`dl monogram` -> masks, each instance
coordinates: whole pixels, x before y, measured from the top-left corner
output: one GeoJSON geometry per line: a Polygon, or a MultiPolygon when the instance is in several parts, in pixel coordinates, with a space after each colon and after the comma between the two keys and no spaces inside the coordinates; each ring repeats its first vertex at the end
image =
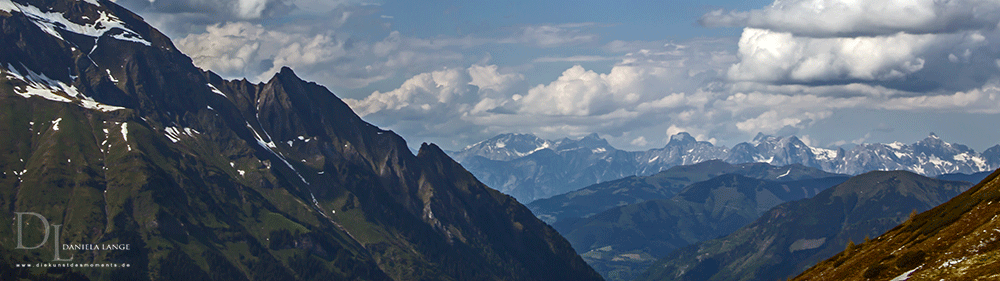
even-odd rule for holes
{"type": "MultiPolygon", "coordinates": [[[[45,217],[40,214],[31,212],[14,212],[17,216],[17,245],[16,249],[23,249],[28,250],[37,249],[43,246],[48,240],[50,232],[49,223],[45,217]],[[42,242],[32,247],[24,247],[22,236],[23,222],[23,215],[28,215],[36,217],[41,221],[44,227],[44,234],[42,242]]],[[[60,258],[60,249],[59,245],[61,224],[59,225],[51,225],[52,229],[54,229],[54,239],[53,244],[54,248],[54,257],[53,261],[65,262],[72,261],[73,257],[68,258],[66,259],[60,258]]]]}

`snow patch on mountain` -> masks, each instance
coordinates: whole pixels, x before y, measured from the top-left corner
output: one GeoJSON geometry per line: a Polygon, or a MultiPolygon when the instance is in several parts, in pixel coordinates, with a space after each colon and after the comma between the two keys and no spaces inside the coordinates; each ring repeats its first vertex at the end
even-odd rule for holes
{"type": "Polygon", "coordinates": [[[107,112],[123,109],[126,108],[107,105],[97,102],[88,96],[81,94],[75,86],[67,84],[61,81],[49,78],[43,74],[37,73],[27,68],[22,74],[15,66],[7,64],[6,69],[0,69],[0,73],[8,80],[22,83],[12,83],[14,87],[14,92],[25,98],[29,98],[35,96],[57,102],[74,103],[84,108],[107,112]]]}
{"type": "MultiPolygon", "coordinates": [[[[96,19],[82,18],[84,21],[92,20],[92,22],[81,24],[76,23],[66,18],[63,13],[55,12],[45,12],[36,7],[29,5],[24,5],[10,1],[2,1],[0,4],[0,10],[8,12],[19,12],[31,19],[33,23],[47,33],[61,40],[65,40],[58,30],[61,30],[96,38],[102,37],[103,35],[107,34],[113,38],[124,41],[136,42],[147,46],[151,46],[150,42],[144,39],[136,32],[126,27],[124,22],[115,16],[103,11],[98,11],[100,17],[96,19]]],[[[88,1],[88,3],[95,4],[94,2],[88,1]]]]}
{"type": "Polygon", "coordinates": [[[274,143],[270,138],[266,131],[262,130],[267,138],[268,136],[269,141],[265,142],[260,133],[258,133],[247,121],[246,127],[251,130],[259,146],[266,150],[283,162],[284,164],[296,174],[301,181],[307,185],[311,185],[301,174],[297,169],[293,166],[280,154],[272,150],[278,147],[274,143]]]}
{"type": "Polygon", "coordinates": [[[555,142],[541,139],[533,135],[527,134],[503,134],[466,147],[461,154],[455,155],[458,158],[478,156],[484,157],[491,160],[504,161],[527,156],[542,150],[558,147],[559,142],[555,142]]]}
{"type": "Polygon", "coordinates": [[[180,141],[182,135],[185,135],[189,137],[194,137],[195,134],[200,134],[200,132],[191,128],[187,128],[167,127],[165,130],[165,136],[173,142],[176,143],[180,141]]]}
{"type": "Polygon", "coordinates": [[[790,174],[791,170],[791,168],[789,168],[786,172],[781,175],[780,175],[775,178],[781,178],[786,176],[790,174]]]}
{"type": "Polygon", "coordinates": [[[9,13],[12,11],[17,11],[18,7],[11,1],[7,0],[3,1],[0,1],[0,11],[4,11],[9,13]]]}
{"type": "Polygon", "coordinates": [[[106,73],[108,74],[108,78],[114,83],[119,83],[119,82],[112,74],[110,69],[105,69],[106,73]]]}
{"type": "Polygon", "coordinates": [[[209,83],[207,85],[212,92],[223,97],[227,98],[229,97],[213,85],[209,83]]]}
{"type": "Polygon", "coordinates": [[[62,120],[61,116],[60,118],[55,119],[52,123],[53,123],[52,130],[57,131],[59,131],[59,125],[62,120]]]}
{"type": "Polygon", "coordinates": [[[824,161],[831,161],[837,158],[838,154],[837,150],[822,148],[809,147],[810,150],[816,158],[817,160],[824,161]]]}
{"type": "Polygon", "coordinates": [[[132,151],[130,144],[128,142],[128,128],[127,124],[129,123],[125,122],[127,123],[123,123],[121,127],[121,133],[123,137],[123,139],[127,146],[127,150],[130,151],[132,151]]]}
{"type": "Polygon", "coordinates": [[[897,141],[898,142],[893,142],[885,145],[893,149],[898,150],[902,150],[906,145],[902,143],[897,141]]]}

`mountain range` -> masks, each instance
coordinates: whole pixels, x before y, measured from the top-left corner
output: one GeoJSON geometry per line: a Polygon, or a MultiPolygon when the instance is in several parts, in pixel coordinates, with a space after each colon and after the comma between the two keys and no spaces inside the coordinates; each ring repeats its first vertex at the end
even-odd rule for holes
{"type": "Polygon", "coordinates": [[[640,176],[651,175],[677,165],[688,165],[715,159],[735,164],[761,162],[778,166],[800,164],[832,173],[854,175],[877,170],[905,170],[932,177],[943,174],[956,173],[969,174],[990,171],[1000,167],[1000,144],[979,153],[964,145],[946,142],[932,133],[924,139],[911,144],[897,142],[885,144],[879,143],[857,145],[849,150],[811,147],[795,136],[782,137],[759,134],[751,141],[740,143],[730,148],[697,140],[688,133],[677,133],[664,147],[642,151],[623,151],[615,148],[594,133],[577,140],[565,138],[555,141],[542,139],[530,134],[504,134],[482,141],[450,154],[478,178],[488,185],[514,197],[521,202],[529,202],[573,191],[589,185],[636,175],[640,176]]]}
{"type": "Polygon", "coordinates": [[[13,219],[0,232],[0,279],[133,280],[601,280],[560,235],[513,198],[487,187],[433,144],[423,144],[414,156],[401,136],[365,122],[327,88],[301,79],[287,67],[263,83],[227,79],[197,68],[169,39],[135,14],[108,0],[0,0],[0,217],[13,219]],[[97,245],[118,250],[79,251],[65,245],[97,245]],[[69,267],[79,265],[111,264],[115,267],[69,267]],[[48,262],[59,267],[29,266],[48,262]]]}
{"type": "MultiPolygon", "coordinates": [[[[759,163],[732,166],[720,161],[708,161],[717,163],[713,165],[698,164],[686,167],[690,170],[713,173],[721,170],[727,173],[688,185],[676,195],[668,199],[653,199],[613,208],[585,218],[565,218],[555,222],[554,227],[567,238],[588,263],[609,280],[633,280],[659,257],[684,246],[728,234],[751,222],[772,207],[782,203],[811,197],[830,187],[849,179],[844,175],[831,174],[796,164],[780,167],[759,163]]],[[[671,174],[672,169],[649,177],[654,178],[664,174],[671,174]]]]}
{"type": "Polygon", "coordinates": [[[652,265],[638,280],[784,280],[821,261],[836,254],[855,242],[862,243],[907,220],[910,216],[943,203],[970,187],[973,183],[938,180],[905,171],[875,171],[856,176],[811,198],[781,204],[769,210],[753,222],[726,236],[698,243],[673,252],[652,265]]]}
{"type": "MultiPolygon", "coordinates": [[[[547,223],[554,224],[563,219],[586,218],[613,208],[655,199],[670,199],[690,185],[726,174],[736,174],[752,178],[780,182],[837,177],[843,175],[828,173],[817,169],[795,164],[779,167],[764,163],[729,164],[720,160],[709,160],[697,164],[676,166],[650,176],[631,176],[621,179],[596,184],[567,193],[531,202],[527,205],[533,213],[547,223]]],[[[803,190],[802,194],[807,197],[817,192],[803,190]]]]}

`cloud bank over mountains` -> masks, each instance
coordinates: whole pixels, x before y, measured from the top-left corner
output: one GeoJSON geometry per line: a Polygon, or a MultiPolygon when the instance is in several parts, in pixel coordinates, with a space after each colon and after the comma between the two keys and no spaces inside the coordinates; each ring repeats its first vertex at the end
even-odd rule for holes
{"type": "MultiPolygon", "coordinates": [[[[578,65],[566,69],[553,81],[546,84],[531,85],[524,83],[524,73],[498,71],[497,65],[473,65],[466,69],[449,69],[416,75],[405,82],[397,89],[386,93],[376,92],[364,99],[346,101],[361,114],[382,124],[392,124],[393,120],[421,120],[406,126],[389,126],[410,135],[452,133],[460,135],[478,131],[481,127],[496,128],[494,132],[525,130],[552,137],[584,135],[594,132],[621,136],[636,128],[654,127],[665,120],[676,120],[697,123],[708,121],[705,115],[717,98],[717,93],[698,88],[718,78],[719,73],[714,70],[732,63],[735,58],[730,54],[714,51],[709,47],[725,40],[707,40],[685,45],[666,45],[660,50],[642,50],[628,54],[607,73],[598,73],[578,65]],[[698,64],[689,66],[696,58],[698,64]]],[[[687,131],[704,137],[710,132],[691,127],[687,131]]]]}
{"type": "MultiPolygon", "coordinates": [[[[264,79],[286,64],[304,77],[335,88],[358,113],[374,123],[398,132],[412,142],[433,141],[453,150],[503,132],[534,133],[544,138],[579,137],[596,131],[620,148],[635,149],[662,146],[674,132],[687,131],[700,140],[713,140],[731,144],[758,133],[806,135],[823,121],[866,110],[896,113],[957,114],[1000,114],[1000,32],[1000,4],[995,1],[954,0],[950,1],[779,0],[759,9],[708,11],[697,20],[702,26],[743,28],[739,38],[704,37],[681,40],[624,40],[602,30],[617,24],[594,19],[580,22],[550,22],[539,20],[455,23],[456,29],[427,34],[418,26],[400,25],[411,12],[430,24],[454,19],[451,7],[441,10],[414,8],[395,15],[392,8],[414,4],[388,1],[380,3],[263,0],[213,1],[121,0],[142,7],[139,12],[166,24],[184,19],[195,19],[191,25],[172,29],[179,48],[192,57],[197,65],[232,78],[264,79]]],[[[812,134],[819,147],[849,142],[877,128],[842,127],[842,136],[812,134]]]]}
{"type": "MultiPolygon", "coordinates": [[[[497,127],[505,124],[487,121],[496,118],[494,112],[511,112],[507,119],[528,118],[541,121],[530,132],[576,135],[597,131],[617,138],[655,125],[641,120],[658,120],[660,129],[689,131],[697,135],[726,137],[759,132],[774,133],[804,129],[842,109],[908,111],[998,113],[1000,108],[997,98],[998,49],[996,28],[1000,19],[997,2],[974,1],[777,1],[764,9],[748,11],[714,11],[702,16],[701,23],[710,26],[745,26],[734,50],[724,42],[689,41],[684,44],[664,44],[655,48],[643,48],[627,54],[606,73],[600,73],[575,65],[552,82],[531,87],[526,92],[508,93],[508,100],[490,97],[491,104],[505,106],[503,111],[477,111],[490,113],[476,117],[470,110],[463,113],[472,127],[486,125],[497,127]]],[[[629,144],[648,143],[649,134],[630,137],[629,144]]],[[[523,129],[527,124],[517,123],[507,130],[523,129]]]]}

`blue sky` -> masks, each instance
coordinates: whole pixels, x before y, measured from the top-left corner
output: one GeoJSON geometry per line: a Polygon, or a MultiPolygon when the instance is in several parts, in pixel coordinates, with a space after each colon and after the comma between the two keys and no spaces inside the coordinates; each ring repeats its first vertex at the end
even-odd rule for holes
{"type": "Polygon", "coordinates": [[[617,147],[635,151],[664,146],[670,134],[686,131],[700,139],[728,146],[751,139],[755,134],[796,135],[817,147],[847,146],[864,142],[915,142],[933,132],[948,141],[966,144],[979,151],[1000,142],[1000,131],[992,129],[1000,111],[1000,2],[983,0],[903,0],[660,1],[451,1],[191,0],[118,0],[171,37],[182,51],[190,55],[198,66],[234,79],[267,80],[282,66],[290,66],[305,79],[327,86],[372,124],[398,132],[414,146],[431,141],[447,149],[458,149],[500,133],[533,133],[545,138],[580,137],[595,131],[617,147]]]}
{"type": "Polygon", "coordinates": [[[693,37],[725,34],[738,37],[738,29],[730,28],[725,32],[719,29],[696,28],[696,23],[702,14],[721,8],[738,9],[759,8],[768,4],[761,1],[602,1],[586,0],[582,1],[410,1],[388,2],[383,5],[383,13],[394,17],[392,22],[401,27],[412,27],[399,29],[418,37],[459,36],[480,32],[489,33],[509,27],[566,23],[597,23],[607,26],[594,31],[601,37],[612,40],[640,40],[687,39],[693,37]]]}

